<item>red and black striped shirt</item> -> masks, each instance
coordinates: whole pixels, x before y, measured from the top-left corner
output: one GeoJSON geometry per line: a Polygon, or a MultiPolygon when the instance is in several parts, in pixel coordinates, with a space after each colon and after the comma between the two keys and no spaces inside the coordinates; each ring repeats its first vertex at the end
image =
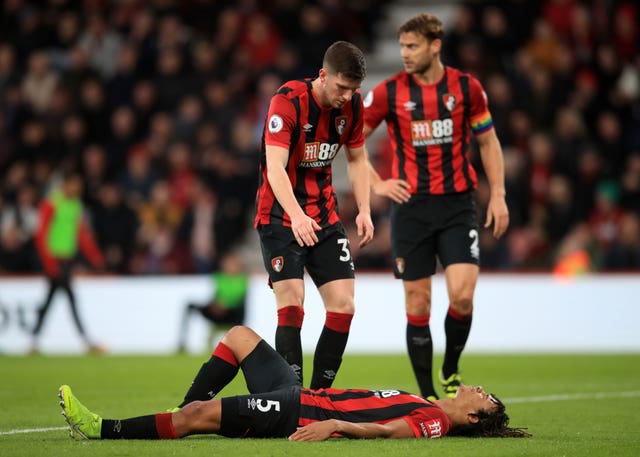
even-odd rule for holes
{"type": "Polygon", "coordinates": [[[331,419],[336,419],[356,423],[366,422],[383,424],[395,420],[404,419],[411,428],[416,438],[440,438],[447,434],[452,424],[445,412],[436,404],[428,401],[420,396],[397,390],[364,390],[354,389],[342,390],[333,388],[313,390],[302,388],[300,392],[300,411],[298,423],[300,427],[315,422],[331,419]]]}
{"type": "Polygon", "coordinates": [[[362,97],[359,92],[355,93],[350,103],[346,103],[341,109],[321,106],[312,90],[311,79],[286,82],[271,100],[264,130],[261,151],[259,186],[256,198],[256,215],[254,221],[255,228],[261,224],[279,224],[290,227],[291,222],[289,216],[276,199],[267,178],[266,145],[283,147],[289,150],[289,157],[286,168],[297,202],[308,216],[312,218],[322,227],[333,225],[339,221],[335,191],[332,185],[331,162],[343,145],[353,148],[364,146],[362,97]]]}
{"type": "Polygon", "coordinates": [[[479,81],[472,76],[450,67],[445,67],[442,78],[434,84],[422,84],[405,70],[377,85],[365,98],[365,125],[374,129],[385,119],[394,154],[391,174],[393,178],[407,180],[411,186],[410,193],[419,195],[460,193],[476,188],[477,178],[469,157],[471,133],[480,134],[493,128],[486,95],[479,81]]]}

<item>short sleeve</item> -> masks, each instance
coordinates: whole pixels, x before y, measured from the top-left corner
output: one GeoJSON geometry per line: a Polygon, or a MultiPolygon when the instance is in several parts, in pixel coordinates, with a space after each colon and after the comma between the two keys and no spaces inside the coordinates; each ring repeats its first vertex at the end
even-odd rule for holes
{"type": "Polygon", "coordinates": [[[291,140],[291,136],[296,124],[296,116],[295,109],[289,99],[285,96],[281,94],[277,94],[271,100],[265,126],[265,145],[277,146],[289,149],[291,140]]]}
{"type": "Polygon", "coordinates": [[[403,418],[411,427],[416,438],[428,438],[433,439],[440,438],[446,435],[450,428],[450,420],[441,408],[432,406],[418,409],[403,418]]]}
{"type": "Polygon", "coordinates": [[[469,84],[470,108],[470,124],[474,134],[480,134],[490,130],[493,128],[493,121],[488,106],[488,101],[487,96],[479,81],[473,77],[469,77],[469,84]]]}

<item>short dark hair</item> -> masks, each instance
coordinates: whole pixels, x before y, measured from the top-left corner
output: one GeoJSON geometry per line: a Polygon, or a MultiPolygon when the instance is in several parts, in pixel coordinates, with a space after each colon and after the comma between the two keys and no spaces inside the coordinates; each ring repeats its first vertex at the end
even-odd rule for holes
{"type": "Polygon", "coordinates": [[[474,414],[479,420],[475,423],[470,423],[452,428],[447,436],[484,437],[513,437],[520,438],[529,437],[533,436],[521,428],[508,427],[509,417],[505,411],[505,405],[495,395],[491,394],[492,399],[497,408],[493,411],[481,410],[474,414]]]}
{"type": "Polygon", "coordinates": [[[430,42],[436,39],[442,39],[444,32],[443,24],[439,17],[426,13],[421,13],[411,18],[400,27],[398,31],[398,35],[403,33],[414,32],[421,34],[430,42]]]}
{"type": "Polygon", "coordinates": [[[366,65],[363,52],[356,46],[349,42],[345,41],[337,41],[330,46],[325,52],[323,62],[323,67],[332,74],[340,74],[349,79],[355,81],[362,81],[366,75],[366,65]]]}

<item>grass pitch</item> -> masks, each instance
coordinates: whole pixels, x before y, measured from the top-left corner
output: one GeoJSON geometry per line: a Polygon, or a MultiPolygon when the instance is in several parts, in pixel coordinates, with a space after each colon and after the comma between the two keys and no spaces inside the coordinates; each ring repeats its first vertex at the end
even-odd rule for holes
{"type": "MultiPolygon", "coordinates": [[[[64,383],[69,384],[82,402],[103,417],[121,418],[163,411],[179,402],[206,356],[147,357],[97,356],[79,357],[0,357],[0,457],[27,456],[178,456],[209,457],[217,455],[247,457],[289,456],[322,457],[333,455],[342,457],[409,456],[463,457],[468,456],[640,456],[640,354],[612,355],[464,355],[461,367],[465,383],[482,385],[505,401],[513,426],[526,427],[534,436],[530,439],[481,439],[447,438],[439,440],[357,440],[335,439],[318,443],[291,443],[283,439],[230,439],[213,436],[201,436],[172,441],[106,441],[76,442],[69,439],[57,402],[57,388],[64,383]]],[[[417,390],[406,354],[377,356],[347,355],[334,387],[391,388],[413,391],[417,390]]],[[[220,395],[245,393],[242,377],[238,376],[220,395]]],[[[311,360],[306,359],[305,378],[310,380],[311,360]]],[[[436,367],[442,362],[436,357],[436,367]]]]}

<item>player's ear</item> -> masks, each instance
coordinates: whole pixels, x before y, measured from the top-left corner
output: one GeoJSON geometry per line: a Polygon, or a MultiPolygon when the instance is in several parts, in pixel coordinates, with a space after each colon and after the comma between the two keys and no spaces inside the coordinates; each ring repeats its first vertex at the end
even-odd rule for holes
{"type": "Polygon", "coordinates": [[[479,422],[479,416],[475,413],[468,413],[467,415],[467,419],[468,423],[473,424],[475,424],[479,422]]]}
{"type": "Polygon", "coordinates": [[[326,80],[328,73],[326,69],[322,68],[319,71],[319,77],[321,82],[326,82],[326,80]]]}
{"type": "Polygon", "coordinates": [[[433,53],[438,53],[441,51],[442,47],[442,40],[437,38],[435,39],[433,39],[429,44],[433,53]]]}

